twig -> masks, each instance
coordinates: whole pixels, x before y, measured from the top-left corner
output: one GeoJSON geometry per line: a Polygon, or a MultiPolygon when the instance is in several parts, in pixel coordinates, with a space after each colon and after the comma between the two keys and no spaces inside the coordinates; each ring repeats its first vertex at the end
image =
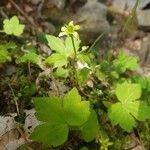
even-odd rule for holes
{"type": "Polygon", "coordinates": [[[88,50],[89,52],[97,43],[103,36],[106,32],[102,32],[104,33],[100,34],[91,46],[88,50]]]}
{"type": "Polygon", "coordinates": [[[1,14],[3,18],[8,18],[7,14],[3,11],[3,8],[0,8],[0,14],[1,14]]]}
{"type": "Polygon", "coordinates": [[[19,109],[19,107],[16,99],[15,98],[16,97],[14,92],[10,84],[7,85],[9,86],[14,98],[14,100],[16,106],[17,114],[19,115],[20,114],[19,109]]]}
{"type": "Polygon", "coordinates": [[[28,67],[29,75],[29,79],[31,79],[31,65],[29,61],[28,63],[28,67]]]}

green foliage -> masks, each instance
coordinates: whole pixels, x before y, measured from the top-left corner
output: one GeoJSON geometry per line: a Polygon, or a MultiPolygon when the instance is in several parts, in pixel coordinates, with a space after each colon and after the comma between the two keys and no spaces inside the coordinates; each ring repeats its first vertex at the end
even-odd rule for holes
{"type": "Polygon", "coordinates": [[[118,84],[115,92],[117,97],[119,101],[111,106],[109,110],[109,118],[110,118],[113,125],[117,125],[118,124],[125,130],[129,132],[132,131],[133,127],[137,126],[136,125],[136,120],[140,121],[144,121],[146,119],[150,118],[150,107],[146,102],[138,100],[140,98],[141,94],[141,88],[139,84],[134,84],[128,83],[124,82],[126,83],[118,84]]]}
{"type": "Polygon", "coordinates": [[[11,57],[9,53],[5,48],[3,50],[3,47],[0,47],[0,63],[5,63],[7,61],[11,61],[11,57]]]}
{"type": "Polygon", "coordinates": [[[95,137],[96,133],[97,135],[98,129],[98,123],[97,116],[95,112],[96,111],[92,111],[88,119],[85,124],[84,123],[81,127],[81,137],[87,142],[92,141],[95,137]]]}
{"type": "Polygon", "coordinates": [[[17,64],[21,64],[31,62],[29,63],[37,64],[40,58],[40,57],[37,53],[36,55],[36,50],[35,46],[25,46],[24,49],[25,49],[22,55],[17,56],[16,61],[17,64]]]}
{"type": "Polygon", "coordinates": [[[67,123],[72,126],[79,126],[85,123],[87,120],[90,114],[89,102],[87,101],[81,101],[81,97],[78,93],[76,89],[75,88],[73,89],[67,94],[66,94],[64,98],[63,105],[65,113],[65,118],[67,123]]]}
{"type": "Polygon", "coordinates": [[[0,63],[4,63],[8,61],[11,61],[12,57],[11,59],[11,51],[9,50],[12,50],[16,48],[16,45],[13,43],[9,43],[5,44],[0,44],[0,63]]]}
{"type": "Polygon", "coordinates": [[[140,84],[142,89],[147,89],[145,90],[150,91],[150,77],[145,77],[147,76],[143,77],[145,76],[135,76],[134,78],[133,76],[133,81],[136,83],[140,84]]]}
{"type": "Polygon", "coordinates": [[[72,127],[77,126],[77,127],[82,126],[82,132],[86,139],[90,140],[94,138],[96,134],[97,120],[97,119],[93,111],[92,110],[92,114],[90,111],[89,102],[87,101],[81,101],[81,97],[78,92],[77,89],[73,88],[72,90],[67,93],[64,97],[63,101],[57,97],[49,97],[35,98],[34,101],[35,106],[36,110],[36,115],[39,120],[44,123],[35,128],[34,132],[31,134],[30,138],[37,140],[41,142],[46,146],[51,146],[51,145],[55,147],[60,145],[64,143],[67,139],[68,137],[69,127],[72,126],[72,127]],[[85,128],[89,128],[89,133],[86,133],[85,128]],[[92,116],[89,115],[91,114],[92,116]],[[93,117],[95,118],[90,118],[93,117]]]}
{"type": "Polygon", "coordinates": [[[83,68],[78,70],[77,74],[78,78],[78,83],[81,85],[85,84],[85,83],[87,80],[89,76],[90,71],[89,68],[85,67],[83,68]]]}
{"type": "Polygon", "coordinates": [[[126,53],[120,52],[117,57],[113,62],[114,66],[115,66],[116,70],[119,74],[122,73],[123,73],[127,70],[135,70],[137,68],[138,64],[137,61],[139,60],[137,58],[132,56],[128,56],[126,53]]]}
{"type": "Polygon", "coordinates": [[[66,78],[70,75],[69,74],[68,70],[60,67],[61,68],[57,68],[56,72],[53,74],[57,77],[62,77],[66,78]]]}
{"type": "Polygon", "coordinates": [[[9,19],[5,19],[3,22],[4,26],[3,27],[4,32],[9,35],[12,35],[19,36],[23,33],[24,27],[25,26],[21,24],[20,25],[19,20],[17,16],[13,16],[13,17],[9,19]]]}
{"type": "MultiPolygon", "coordinates": [[[[81,46],[81,42],[77,31],[80,27],[78,25],[74,25],[72,21],[68,24],[61,28],[61,32],[58,37],[50,35],[42,35],[42,42],[47,43],[52,52],[50,56],[42,51],[38,55],[35,49],[39,49],[38,44],[36,47],[31,45],[30,40],[24,42],[20,37],[14,38],[21,40],[22,44],[18,43],[17,44],[6,42],[0,44],[0,63],[5,63],[12,60],[15,63],[22,67],[27,62],[30,76],[30,81],[24,79],[20,77],[18,81],[18,75],[24,73],[24,69],[17,70],[17,87],[14,92],[12,87],[10,87],[15,99],[16,110],[19,112],[17,109],[21,110],[20,117],[27,102],[36,94],[44,97],[35,97],[33,100],[36,112],[35,114],[40,123],[34,130],[30,136],[30,138],[42,143],[47,147],[53,146],[59,149],[74,149],[74,145],[76,145],[78,149],[91,149],[91,145],[98,147],[102,150],[107,150],[111,145],[115,150],[117,146],[116,141],[119,141],[119,149],[124,149],[120,146],[124,138],[124,131],[131,132],[138,122],[143,121],[150,118],[150,106],[148,102],[150,102],[150,78],[137,75],[135,71],[138,65],[138,61],[137,57],[129,56],[124,52],[119,52],[116,56],[111,52],[107,53],[101,58],[96,59],[96,58],[92,51],[94,47],[81,46]],[[37,75],[33,73],[38,70],[42,70],[43,72],[38,71],[39,75],[37,79],[36,79],[37,75]],[[34,66],[36,63],[36,69],[30,70],[30,67],[34,66]],[[55,89],[49,84],[52,80],[55,89]],[[58,95],[57,97],[50,94],[51,92],[58,95]],[[101,131],[101,127],[105,131],[103,135],[101,131]],[[113,127],[118,124],[121,128],[113,127]],[[59,83],[64,84],[62,88],[59,83]],[[67,37],[60,38],[60,36],[65,36],[67,37]],[[45,95],[50,95],[49,97],[45,97],[45,95]],[[36,84],[32,81],[36,80],[36,84]],[[32,63],[32,66],[28,66],[32,63]],[[39,88],[37,89],[37,83],[39,88]],[[66,93],[67,90],[70,92],[66,93]]],[[[3,32],[9,35],[19,36],[23,33],[24,25],[20,24],[18,18],[15,16],[9,19],[5,19],[3,23],[3,32]]],[[[2,86],[6,84],[5,82],[2,86]]]]}
{"type": "MultiPolygon", "coordinates": [[[[73,56],[74,54],[74,52],[73,47],[71,42],[72,42],[70,37],[67,37],[65,41],[64,40],[50,35],[46,35],[46,38],[48,42],[49,47],[54,51],[56,52],[50,56],[46,59],[46,63],[49,64],[53,64],[54,66],[54,68],[56,68],[64,66],[68,64],[68,58],[73,56]]],[[[78,52],[80,42],[81,41],[75,38],[74,39],[75,47],[78,52]]]]}
{"type": "Polygon", "coordinates": [[[38,62],[39,58],[39,56],[34,52],[29,52],[28,50],[28,52],[24,54],[24,55],[17,58],[16,61],[18,64],[21,63],[25,63],[29,62],[37,64],[36,63],[38,62]]]}

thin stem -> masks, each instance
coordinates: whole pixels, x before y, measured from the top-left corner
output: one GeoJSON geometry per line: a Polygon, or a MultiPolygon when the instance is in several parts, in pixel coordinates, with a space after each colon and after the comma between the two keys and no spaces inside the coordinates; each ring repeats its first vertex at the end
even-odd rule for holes
{"type": "Polygon", "coordinates": [[[28,66],[29,76],[29,80],[31,80],[31,66],[30,62],[28,62],[28,66]]]}
{"type": "Polygon", "coordinates": [[[72,42],[74,52],[75,56],[76,58],[77,56],[77,54],[75,46],[74,40],[72,35],[70,35],[72,42]]]}
{"type": "Polygon", "coordinates": [[[16,99],[15,98],[16,97],[12,88],[11,85],[8,84],[8,86],[9,86],[14,98],[14,102],[15,102],[16,108],[18,115],[20,114],[19,109],[19,107],[16,99]]]}
{"type": "Polygon", "coordinates": [[[88,50],[89,52],[97,43],[103,36],[106,32],[102,32],[104,33],[100,34],[91,46],[88,50]]]}
{"type": "Polygon", "coordinates": [[[74,52],[75,56],[73,62],[73,68],[75,80],[76,82],[76,86],[79,87],[78,81],[78,77],[76,68],[75,64],[76,66],[77,56],[77,52],[75,46],[74,40],[72,35],[70,35],[72,42],[74,52]]]}

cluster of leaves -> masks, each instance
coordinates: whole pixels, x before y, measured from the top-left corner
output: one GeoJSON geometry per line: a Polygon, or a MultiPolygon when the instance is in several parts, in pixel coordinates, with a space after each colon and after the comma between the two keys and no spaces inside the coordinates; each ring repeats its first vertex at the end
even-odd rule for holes
{"type": "Polygon", "coordinates": [[[34,98],[34,102],[35,106],[37,112],[36,113],[37,118],[42,122],[42,124],[35,128],[34,132],[32,133],[30,137],[41,142],[46,146],[58,146],[62,144],[68,139],[68,135],[69,129],[73,130],[74,129],[81,131],[81,136],[84,140],[88,142],[94,139],[96,135],[98,127],[98,123],[96,114],[92,108],[90,108],[90,104],[89,101],[81,101],[81,97],[78,92],[77,89],[74,88],[65,95],[63,100],[62,100],[57,97],[50,97],[34,98]]]}
{"type": "Polygon", "coordinates": [[[16,44],[11,42],[12,43],[1,43],[0,46],[0,63],[4,63],[8,61],[12,61],[11,60],[12,51],[16,48],[16,44]]]}
{"type": "MultiPolygon", "coordinates": [[[[12,35],[17,37],[19,38],[23,32],[25,27],[24,25],[19,23],[19,20],[17,16],[14,16],[10,19],[5,19],[3,22],[3,29],[4,30],[0,31],[8,35],[12,35]]],[[[37,63],[39,59],[35,49],[28,46],[24,46],[23,45],[23,49],[25,47],[25,51],[20,55],[16,57],[16,63],[24,63],[31,62],[36,64],[37,63]]],[[[11,42],[12,43],[1,44],[0,47],[0,63],[4,63],[12,60],[12,56],[14,56],[14,51],[11,50],[17,49],[17,45],[15,43],[11,42]]]]}
{"type": "MultiPolygon", "coordinates": [[[[123,132],[132,132],[137,125],[138,122],[146,120],[150,118],[150,107],[149,103],[150,91],[150,82],[149,77],[134,76],[133,73],[136,69],[138,65],[138,61],[137,57],[129,56],[125,53],[121,51],[115,57],[111,52],[111,57],[108,59],[104,59],[96,61],[94,55],[89,47],[81,46],[82,44],[77,31],[80,28],[71,22],[60,29],[63,31],[58,35],[63,36],[67,36],[62,38],[49,35],[45,35],[46,40],[49,47],[52,51],[51,55],[40,59],[41,58],[36,52],[36,47],[24,45],[21,47],[24,51],[17,53],[16,63],[29,63],[38,64],[38,60],[42,60],[42,64],[52,68],[52,72],[55,78],[63,81],[69,86],[69,90],[63,99],[55,96],[45,97],[35,97],[33,101],[36,111],[36,116],[40,123],[34,130],[30,136],[31,139],[41,142],[47,147],[51,146],[56,147],[61,145],[68,141],[69,141],[69,130],[73,138],[72,130],[73,132],[74,130],[78,137],[85,142],[89,142],[94,140],[100,145],[101,149],[108,149],[108,147],[113,145],[113,143],[109,141],[109,136],[102,138],[101,124],[106,124],[105,132],[109,132],[112,128],[112,130],[117,128],[113,126],[119,125],[122,128],[116,127],[120,130],[123,129],[123,132]],[[105,122],[100,120],[104,117],[105,122]]],[[[4,32],[9,35],[19,36],[23,33],[24,25],[20,24],[18,18],[15,16],[10,19],[5,19],[3,23],[4,24],[3,31],[4,32]],[[13,28],[15,23],[15,29],[13,28]]],[[[16,45],[4,44],[0,46],[0,63],[4,63],[12,60],[12,49],[16,49],[16,45]]]]}

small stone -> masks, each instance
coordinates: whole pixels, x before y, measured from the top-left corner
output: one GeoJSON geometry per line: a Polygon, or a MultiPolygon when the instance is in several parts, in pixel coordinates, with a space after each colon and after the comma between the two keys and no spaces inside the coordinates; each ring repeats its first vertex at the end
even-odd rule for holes
{"type": "Polygon", "coordinates": [[[29,110],[27,110],[25,111],[26,115],[25,124],[24,125],[24,129],[27,134],[27,135],[31,135],[30,134],[36,126],[40,124],[40,123],[35,116],[35,110],[33,109],[29,110]]]}
{"type": "Polygon", "coordinates": [[[6,133],[15,128],[15,122],[14,117],[8,116],[9,117],[0,116],[0,137],[4,135],[6,133]]]}
{"type": "Polygon", "coordinates": [[[33,8],[26,4],[25,5],[25,12],[27,12],[28,13],[33,11],[33,8]]]}
{"type": "MultiPolygon", "coordinates": [[[[120,10],[121,11],[128,10],[132,10],[135,5],[137,0],[113,0],[112,6],[115,7],[115,8],[120,10]]],[[[141,0],[138,5],[137,8],[137,10],[140,10],[147,6],[150,2],[150,0],[141,0]]]]}
{"type": "Polygon", "coordinates": [[[76,15],[75,22],[81,26],[80,32],[84,34],[81,34],[81,38],[85,39],[85,41],[89,41],[90,39],[94,39],[96,38],[102,33],[110,30],[110,26],[107,20],[106,14],[107,16],[107,10],[106,6],[96,0],[87,0],[89,1],[78,10],[76,15]]]}
{"type": "Polygon", "coordinates": [[[13,141],[11,141],[6,145],[6,149],[9,150],[15,150],[21,146],[21,145],[25,144],[25,140],[22,138],[18,139],[17,139],[13,141]]]}
{"type": "Polygon", "coordinates": [[[141,29],[146,30],[150,30],[150,10],[149,9],[147,10],[141,10],[137,11],[137,19],[138,25],[141,29]]]}
{"type": "Polygon", "coordinates": [[[7,76],[8,75],[9,76],[16,72],[16,67],[13,65],[12,65],[9,64],[4,67],[6,68],[2,70],[2,74],[7,76]]]}
{"type": "Polygon", "coordinates": [[[32,4],[36,5],[40,3],[41,2],[43,1],[41,0],[29,0],[32,4]]]}
{"type": "Polygon", "coordinates": [[[142,41],[141,54],[140,53],[142,65],[145,66],[149,64],[150,64],[150,35],[146,36],[148,37],[144,37],[142,41]]]}
{"type": "Polygon", "coordinates": [[[139,145],[134,148],[131,150],[145,150],[145,148],[143,146],[139,145]]]}
{"type": "Polygon", "coordinates": [[[64,9],[66,4],[66,0],[46,0],[45,3],[45,4],[51,6],[49,5],[54,6],[55,6],[60,9],[64,9]]]}

